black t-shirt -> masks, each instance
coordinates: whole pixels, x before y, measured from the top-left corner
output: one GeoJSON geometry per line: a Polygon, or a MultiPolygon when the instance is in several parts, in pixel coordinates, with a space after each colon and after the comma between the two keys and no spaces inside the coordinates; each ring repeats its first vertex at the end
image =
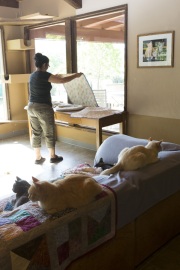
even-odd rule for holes
{"type": "Polygon", "coordinates": [[[48,82],[48,80],[51,75],[51,73],[44,71],[36,71],[31,74],[29,84],[30,99],[28,100],[31,102],[40,103],[44,103],[49,105],[52,106],[51,97],[50,90],[51,92],[52,86],[50,82],[48,82]]]}

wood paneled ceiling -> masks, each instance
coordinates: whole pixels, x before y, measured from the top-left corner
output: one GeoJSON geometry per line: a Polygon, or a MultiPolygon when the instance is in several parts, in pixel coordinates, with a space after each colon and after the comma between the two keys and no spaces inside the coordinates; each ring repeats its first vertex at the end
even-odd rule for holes
{"type": "Polygon", "coordinates": [[[81,19],[77,21],[77,26],[82,28],[91,29],[111,30],[116,31],[124,31],[124,12],[122,11],[114,13],[111,14],[98,16],[85,19],[81,19]]]}
{"type": "Polygon", "coordinates": [[[91,17],[79,19],[76,21],[77,25],[77,32],[79,37],[80,35],[82,39],[95,41],[99,39],[99,41],[120,42],[124,42],[124,37],[125,17],[124,10],[120,10],[120,11],[91,17]]]}

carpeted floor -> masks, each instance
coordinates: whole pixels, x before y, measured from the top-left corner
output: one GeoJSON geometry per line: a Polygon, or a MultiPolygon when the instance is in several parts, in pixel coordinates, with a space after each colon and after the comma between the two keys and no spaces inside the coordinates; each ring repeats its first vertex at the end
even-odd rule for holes
{"type": "MultiPolygon", "coordinates": [[[[49,157],[47,148],[42,144],[42,156],[46,158],[46,161],[41,165],[34,165],[34,154],[29,142],[28,134],[24,136],[20,136],[5,140],[0,140],[0,198],[7,196],[12,194],[12,186],[17,176],[30,182],[31,182],[31,177],[34,176],[41,180],[49,180],[54,179],[59,177],[63,171],[74,167],[79,164],[86,162],[93,166],[93,162],[95,154],[94,151],[85,149],[71,145],[66,144],[58,141],[56,147],[58,155],[62,155],[64,159],[62,162],[55,164],[51,164],[49,161],[49,157]]],[[[136,268],[136,270],[180,270],[180,235],[179,235],[168,243],[136,268]]]]}

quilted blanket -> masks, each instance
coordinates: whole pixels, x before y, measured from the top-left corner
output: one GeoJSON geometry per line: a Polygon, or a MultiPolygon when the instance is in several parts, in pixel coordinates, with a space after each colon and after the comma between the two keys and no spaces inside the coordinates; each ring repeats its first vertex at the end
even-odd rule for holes
{"type": "Polygon", "coordinates": [[[93,203],[87,205],[79,209],[67,209],[50,216],[35,203],[29,202],[13,210],[9,210],[9,206],[11,198],[6,198],[0,202],[0,269],[3,270],[26,270],[24,269],[32,270],[54,270],[58,269],[63,270],[74,260],[100,245],[111,238],[115,235],[115,218],[116,209],[114,193],[108,188],[104,186],[103,192],[98,195],[93,203]]]}

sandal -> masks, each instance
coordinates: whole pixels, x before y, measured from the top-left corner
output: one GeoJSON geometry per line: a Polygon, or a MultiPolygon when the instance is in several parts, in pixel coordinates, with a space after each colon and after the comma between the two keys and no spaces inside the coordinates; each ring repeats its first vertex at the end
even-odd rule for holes
{"type": "Polygon", "coordinates": [[[58,156],[56,154],[54,158],[50,158],[50,163],[55,163],[60,162],[64,159],[63,158],[62,156],[58,156]]]}
{"type": "Polygon", "coordinates": [[[44,159],[42,156],[40,160],[35,160],[35,164],[41,164],[45,161],[45,157],[44,159]]]}

